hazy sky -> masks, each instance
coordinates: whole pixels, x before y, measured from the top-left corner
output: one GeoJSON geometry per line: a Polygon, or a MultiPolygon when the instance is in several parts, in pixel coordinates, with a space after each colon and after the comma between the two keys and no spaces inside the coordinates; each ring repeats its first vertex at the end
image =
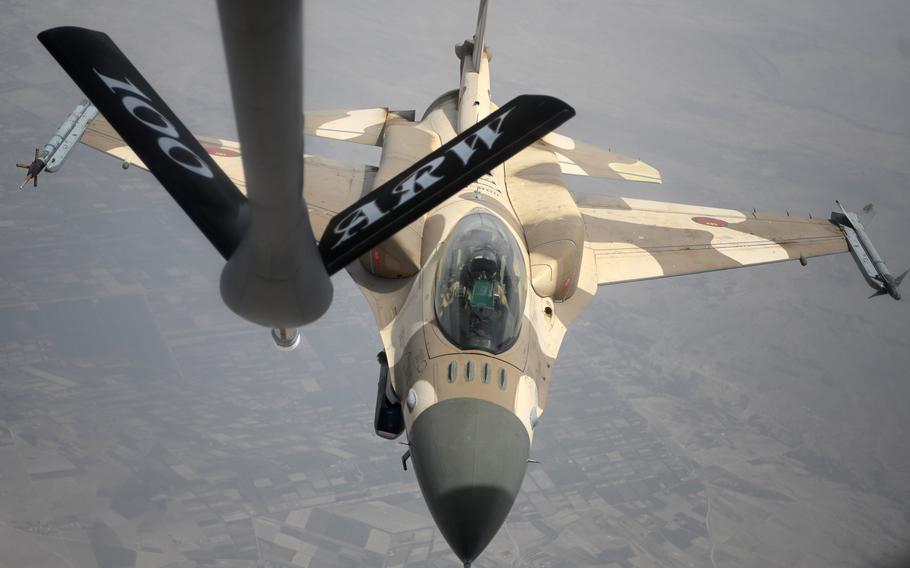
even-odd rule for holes
{"type": "MultiPolygon", "coordinates": [[[[895,275],[910,267],[910,4],[903,0],[857,3],[844,0],[639,2],[491,0],[487,30],[494,99],[503,102],[522,92],[553,94],[574,105],[578,114],[561,132],[645,160],[662,171],[664,185],[652,186],[572,178],[570,189],[703,205],[828,216],[837,198],[855,210],[872,201],[878,211],[869,233],[895,275]]],[[[552,389],[552,402],[535,442],[544,460],[563,464],[559,429],[574,427],[568,417],[597,411],[575,387],[611,389],[647,420],[649,429],[670,449],[708,471],[718,467],[797,499],[765,522],[811,510],[818,523],[780,520],[788,529],[751,543],[752,529],[727,518],[726,542],[764,554],[774,549],[824,551],[859,523],[890,527],[910,548],[910,337],[910,303],[866,298],[871,292],[848,255],[792,263],[601,288],[588,313],[569,334],[552,389]],[[763,467],[769,439],[784,445],[794,461],[763,467]],[[863,514],[838,520],[843,495],[850,495],[863,514]],[[599,370],[584,363],[606,353],[625,358],[599,370]],[[815,482],[833,489],[800,509],[815,482]]],[[[112,184],[155,182],[144,172],[120,172],[118,164],[86,148],[76,149],[61,174],[41,176],[41,192],[16,192],[21,172],[12,166],[44,142],[82,95],[35,39],[36,32],[57,25],[79,25],[107,31],[193,132],[232,139],[235,133],[215,10],[209,2],[108,0],[10,1],[5,4],[0,49],[0,206],[6,221],[27,213],[39,239],[43,209],[61,233],[47,247],[63,247],[67,207],[79,207],[82,187],[98,200],[103,188],[91,187],[88,175],[97,170],[112,184]],[[80,183],[64,182],[71,166],[80,183]]],[[[324,0],[306,2],[305,107],[424,109],[439,93],[457,87],[458,65],[453,46],[473,34],[476,2],[363,2],[324,0]]],[[[219,260],[180,212],[160,199],[156,211],[175,232],[163,236],[163,247],[191,243],[196,253],[186,271],[209,287],[208,311],[216,310],[219,260]]],[[[0,280],[7,288],[1,308],[27,302],[28,291],[9,288],[27,277],[15,271],[29,253],[0,222],[0,280]]],[[[377,337],[366,333],[366,346],[351,343],[328,346],[334,356],[362,361],[366,376],[345,379],[363,387],[363,401],[371,398],[377,337]]],[[[378,150],[308,139],[307,152],[378,164],[378,150]]],[[[857,541],[845,566],[893,557],[894,535],[857,541]]],[[[478,566],[508,565],[497,550],[506,547],[502,533],[478,566]]],[[[347,276],[337,276],[335,289],[367,311],[347,276]]],[[[0,369],[0,397],[11,392],[12,362],[0,369]]],[[[327,317],[332,326],[342,325],[349,306],[334,306],[327,317]]],[[[807,566],[820,565],[820,556],[798,557],[807,566]]],[[[109,233],[116,239],[116,211],[111,211],[109,233]]],[[[263,372],[279,364],[263,354],[263,372]]],[[[126,261],[142,265],[145,250],[126,261]]],[[[607,440],[591,451],[610,452],[607,440]]],[[[3,337],[26,340],[8,328],[3,337]]],[[[321,322],[306,333],[318,336],[321,322]]]]}

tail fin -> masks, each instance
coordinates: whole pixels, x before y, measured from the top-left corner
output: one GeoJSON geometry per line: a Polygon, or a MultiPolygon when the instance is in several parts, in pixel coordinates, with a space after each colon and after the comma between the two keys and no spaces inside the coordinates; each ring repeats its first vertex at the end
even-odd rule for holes
{"type": "Polygon", "coordinates": [[[487,12],[488,0],[480,0],[480,4],[476,29],[474,37],[474,43],[473,60],[478,66],[484,49],[484,38],[487,12]]]}
{"type": "Polygon", "coordinates": [[[905,276],[909,273],[910,273],[910,270],[906,270],[908,271],[905,271],[895,279],[895,287],[899,287],[901,284],[905,276]]]}

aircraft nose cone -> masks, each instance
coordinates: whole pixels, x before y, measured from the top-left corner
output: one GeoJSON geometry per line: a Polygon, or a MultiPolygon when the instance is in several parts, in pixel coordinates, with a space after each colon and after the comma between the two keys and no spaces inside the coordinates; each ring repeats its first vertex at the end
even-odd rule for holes
{"type": "Polygon", "coordinates": [[[460,398],[441,401],[426,410],[415,420],[409,433],[411,457],[420,488],[434,520],[453,551],[465,563],[472,562],[486,547],[498,531],[512,507],[525,475],[530,444],[528,433],[521,421],[512,413],[493,403],[477,399],[460,398]]]}

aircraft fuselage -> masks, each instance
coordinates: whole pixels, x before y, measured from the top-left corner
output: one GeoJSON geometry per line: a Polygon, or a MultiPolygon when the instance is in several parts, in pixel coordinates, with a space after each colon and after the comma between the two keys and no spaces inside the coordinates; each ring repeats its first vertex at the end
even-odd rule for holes
{"type": "MultiPolygon", "coordinates": [[[[499,166],[373,251],[349,269],[373,307],[385,349],[394,396],[400,402],[414,469],[431,514],[455,553],[466,563],[475,559],[495,535],[510,510],[524,478],[535,426],[543,413],[556,356],[568,324],[592,298],[597,285],[581,286],[566,303],[538,293],[532,282],[534,271],[522,221],[508,190],[528,168],[551,164],[533,154],[499,166]]],[[[456,49],[461,59],[461,88],[438,98],[418,123],[404,123],[387,128],[377,185],[401,170],[412,154],[423,153],[448,141],[495,110],[489,94],[489,60],[485,50],[478,67],[473,63],[471,42],[456,49]]],[[[549,180],[548,191],[568,193],[563,185],[549,180]]],[[[579,284],[562,277],[565,290],[579,284]]]]}

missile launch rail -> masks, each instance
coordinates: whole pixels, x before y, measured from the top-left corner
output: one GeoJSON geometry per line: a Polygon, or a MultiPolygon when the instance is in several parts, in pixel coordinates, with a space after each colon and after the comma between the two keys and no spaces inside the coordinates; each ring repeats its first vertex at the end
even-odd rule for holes
{"type": "Polygon", "coordinates": [[[59,169],[72,149],[80,140],[88,125],[98,115],[98,110],[87,100],[82,100],[66,118],[55,133],[42,149],[36,148],[34,158],[30,164],[20,163],[16,166],[27,170],[25,179],[19,187],[20,191],[30,180],[37,188],[37,178],[42,171],[55,172],[59,169]]]}
{"type": "MultiPolygon", "coordinates": [[[[861,216],[846,210],[841,203],[837,201],[840,212],[832,212],[830,221],[839,227],[843,232],[851,254],[869,286],[875,290],[870,298],[888,294],[896,300],[902,299],[898,288],[909,270],[896,277],[892,275],[872,243],[866,232],[861,216]]],[[[863,209],[864,217],[867,223],[871,218],[874,212],[870,203],[863,209]]]]}

